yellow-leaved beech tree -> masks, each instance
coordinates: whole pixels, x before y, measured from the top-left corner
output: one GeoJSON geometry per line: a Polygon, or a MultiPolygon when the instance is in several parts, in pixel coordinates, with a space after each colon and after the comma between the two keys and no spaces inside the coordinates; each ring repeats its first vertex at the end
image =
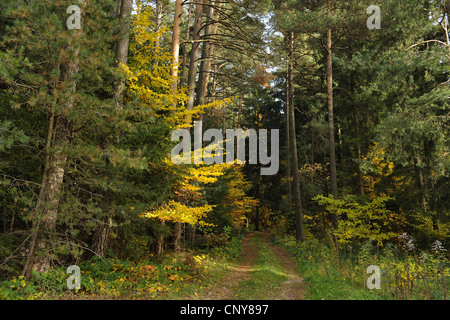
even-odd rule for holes
{"type": "Polygon", "coordinates": [[[185,106],[188,100],[187,91],[185,87],[177,87],[176,92],[173,92],[173,78],[171,74],[172,67],[171,62],[172,57],[170,51],[160,46],[161,42],[159,39],[163,38],[168,32],[167,28],[161,27],[155,31],[154,14],[152,7],[148,6],[143,6],[141,2],[138,2],[132,24],[134,40],[130,44],[130,60],[128,65],[121,65],[122,70],[127,76],[128,89],[131,96],[137,96],[139,100],[140,104],[139,112],[146,114],[151,117],[164,117],[165,120],[173,130],[183,128],[192,127],[191,120],[196,118],[206,109],[222,109],[224,105],[229,103],[233,100],[229,98],[194,107],[192,110],[187,110],[185,106]]]}
{"type": "MultiPolygon", "coordinates": [[[[174,187],[176,198],[169,201],[165,204],[156,207],[142,214],[141,217],[154,218],[164,222],[169,221],[189,224],[193,226],[197,225],[205,227],[213,227],[214,225],[205,221],[206,216],[213,211],[214,205],[208,204],[202,192],[205,185],[215,183],[222,177],[224,178],[227,190],[226,196],[223,200],[226,205],[234,227],[239,228],[246,222],[253,208],[258,205],[258,200],[245,194],[252,185],[246,180],[242,170],[242,166],[235,164],[220,164],[206,165],[203,161],[201,164],[187,165],[175,165],[170,159],[166,159],[165,163],[167,171],[171,170],[176,171],[183,177],[177,181],[174,187]]],[[[191,156],[193,159],[193,152],[191,156]]]]}
{"type": "Polygon", "coordinates": [[[214,226],[205,222],[203,218],[212,211],[214,206],[207,204],[202,194],[202,185],[213,183],[217,181],[220,176],[224,175],[226,170],[233,165],[227,164],[223,164],[205,165],[204,163],[191,165],[177,165],[173,163],[171,159],[166,159],[165,163],[167,170],[177,171],[181,178],[176,181],[176,185],[173,186],[175,191],[174,195],[176,199],[169,200],[168,203],[158,206],[140,215],[143,217],[152,218],[156,218],[162,221],[170,221],[174,222],[187,223],[191,225],[214,226]]]}
{"type": "MultiPolygon", "coordinates": [[[[172,130],[192,127],[192,119],[196,119],[206,109],[222,109],[224,105],[231,102],[231,98],[212,102],[205,105],[196,106],[190,111],[185,106],[188,99],[185,88],[179,87],[173,92],[173,78],[171,74],[171,52],[159,46],[160,40],[168,30],[161,28],[155,31],[153,9],[138,2],[135,15],[132,22],[134,40],[130,46],[130,64],[121,66],[126,75],[129,92],[129,98],[137,97],[140,105],[132,111],[141,113],[148,118],[151,125],[151,118],[162,118],[172,130]]],[[[170,222],[175,224],[173,233],[175,249],[179,248],[180,230],[176,229],[183,223],[193,226],[210,227],[214,225],[205,221],[206,216],[213,211],[214,205],[208,204],[202,188],[206,185],[217,182],[220,177],[226,174],[231,174],[227,179],[228,195],[224,200],[231,209],[232,218],[236,225],[242,224],[245,219],[245,215],[255,206],[256,200],[246,196],[245,191],[249,189],[250,185],[245,179],[240,167],[235,164],[221,164],[207,165],[203,162],[199,164],[174,164],[169,156],[163,163],[150,164],[158,169],[177,177],[173,182],[171,188],[173,194],[161,203],[149,209],[139,216],[146,218],[156,219],[162,224],[170,222]]],[[[162,253],[164,238],[159,237],[157,247],[158,253],[162,253]]],[[[201,151],[206,156],[205,150],[216,147],[210,145],[201,151]]],[[[193,159],[194,151],[187,155],[193,159]]],[[[171,139],[169,134],[166,139],[171,139]]]]}
{"type": "Polygon", "coordinates": [[[230,179],[227,184],[228,188],[228,193],[226,197],[226,202],[230,205],[231,209],[231,214],[233,221],[234,227],[239,228],[245,223],[248,225],[249,220],[249,216],[252,211],[255,207],[259,205],[259,200],[252,198],[254,197],[247,196],[246,192],[250,189],[251,183],[247,180],[246,180],[241,166],[235,166],[230,167],[229,174],[230,179]]]}
{"type": "MultiPolygon", "coordinates": [[[[167,28],[155,28],[155,15],[152,7],[143,5],[139,0],[136,5],[136,13],[132,20],[133,40],[130,44],[130,58],[128,66],[120,66],[127,77],[129,110],[135,117],[137,115],[150,126],[163,123],[165,127],[164,139],[169,140],[171,136],[167,129],[172,130],[186,126],[186,119],[192,119],[196,113],[200,112],[198,107],[188,112],[185,107],[187,99],[186,90],[182,88],[173,89],[174,78],[172,74],[172,56],[170,50],[161,46],[162,40],[168,32],[167,28]]],[[[156,206],[149,215],[145,214],[141,216],[158,217],[161,225],[168,221],[197,223],[204,214],[212,210],[212,206],[205,206],[193,207],[184,202],[178,201],[176,194],[186,175],[185,168],[174,168],[173,164],[169,164],[170,158],[162,163],[149,163],[150,167],[157,171],[163,170],[176,177],[170,189],[174,196],[166,196],[165,204],[156,206]]],[[[158,235],[157,252],[162,254],[164,246],[164,235],[158,235]]]]}
{"type": "Polygon", "coordinates": [[[128,66],[122,65],[121,67],[127,76],[127,80],[130,96],[137,96],[142,107],[142,112],[147,112],[149,116],[164,116],[166,121],[172,126],[175,126],[177,121],[180,117],[179,112],[184,109],[183,105],[187,101],[187,97],[184,91],[180,89],[175,93],[172,92],[171,62],[171,55],[169,51],[161,47],[159,41],[168,30],[164,28],[160,28],[155,31],[154,16],[153,8],[137,3],[136,13],[133,18],[132,24],[134,40],[130,44],[130,60],[128,66]]]}

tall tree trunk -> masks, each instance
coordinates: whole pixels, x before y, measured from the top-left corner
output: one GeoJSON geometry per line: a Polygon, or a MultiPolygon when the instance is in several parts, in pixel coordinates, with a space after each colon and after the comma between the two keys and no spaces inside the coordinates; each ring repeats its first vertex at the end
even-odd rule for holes
{"type": "Polygon", "coordinates": [[[189,224],[188,227],[188,240],[190,248],[192,248],[196,240],[196,226],[191,224],[189,224]]]}
{"type": "MultiPolygon", "coordinates": [[[[356,157],[358,161],[361,160],[361,143],[360,126],[358,112],[355,108],[354,112],[355,128],[356,141],[357,139],[356,146],[356,157]]],[[[363,178],[361,170],[360,165],[361,164],[357,163],[357,181],[358,191],[359,195],[363,196],[364,195],[364,191],[363,178]]]]}
{"type": "Polygon", "coordinates": [[[186,74],[187,76],[187,70],[188,50],[188,43],[190,36],[190,28],[192,19],[193,3],[194,2],[190,2],[189,7],[188,16],[188,20],[187,24],[185,42],[184,46],[183,59],[183,64],[180,77],[181,81],[182,86],[186,85],[187,81],[186,74]]]}
{"type": "MultiPolygon", "coordinates": [[[[161,0],[156,0],[155,9],[155,31],[158,32],[160,31],[162,22],[162,18],[163,4],[161,0]]],[[[158,36],[156,40],[156,47],[159,48],[160,48],[160,37],[158,36]]]]}
{"type": "Polygon", "coordinates": [[[178,84],[179,60],[180,35],[181,29],[180,27],[181,23],[181,18],[183,7],[183,0],[176,0],[175,5],[174,19],[173,26],[172,38],[171,49],[171,55],[172,59],[171,64],[172,89],[172,93],[174,94],[177,92],[178,84]]]}
{"type": "MultiPolygon", "coordinates": [[[[198,63],[199,45],[201,27],[203,10],[203,0],[197,0],[196,10],[194,23],[193,36],[193,42],[191,51],[189,68],[188,77],[188,93],[189,99],[187,104],[187,108],[189,111],[193,109],[194,105],[195,95],[195,83],[198,63]]],[[[180,243],[182,230],[180,222],[175,222],[174,231],[174,245],[175,251],[180,251],[181,247],[180,243]]],[[[200,124],[199,132],[202,132],[201,123],[200,124]]],[[[189,124],[193,119],[188,118],[189,124]]]]}
{"type": "Polygon", "coordinates": [[[443,26],[441,22],[441,25],[443,29],[446,41],[446,46],[449,51],[450,51],[450,38],[449,34],[450,14],[450,2],[447,2],[446,6],[444,7],[443,5],[443,14],[445,18],[444,20],[443,18],[443,26]]]}
{"type": "Polygon", "coordinates": [[[207,91],[209,82],[212,60],[214,53],[215,48],[214,44],[209,42],[212,35],[216,34],[218,25],[217,23],[214,23],[214,2],[215,1],[211,0],[209,4],[207,16],[207,23],[204,34],[205,42],[203,43],[201,63],[200,66],[200,71],[197,89],[197,105],[204,105],[206,102],[207,91]]]}
{"type": "MultiPolygon", "coordinates": [[[[200,65],[200,71],[197,88],[197,105],[204,105],[206,102],[207,91],[210,75],[213,53],[214,55],[214,46],[207,41],[203,43],[201,64],[200,65]]],[[[213,32],[214,34],[217,30],[217,24],[213,27],[212,23],[214,20],[214,2],[215,1],[211,0],[207,15],[207,25],[205,29],[204,36],[206,38],[210,37],[213,32]]],[[[193,240],[195,237],[196,227],[195,225],[189,225],[188,229],[189,235],[190,243],[192,246],[193,240]]],[[[200,132],[203,132],[202,127],[202,122],[200,122],[200,132]]],[[[200,115],[200,120],[203,120],[203,111],[200,115]]],[[[194,27],[194,36],[196,31],[194,27]]]]}
{"type": "Polygon", "coordinates": [[[288,194],[287,195],[287,207],[288,213],[292,213],[292,193],[291,172],[290,147],[290,103],[291,95],[290,84],[291,86],[290,79],[290,73],[292,72],[291,68],[292,66],[290,62],[290,55],[287,66],[286,89],[286,181],[288,194]]]}
{"type": "Polygon", "coordinates": [[[175,222],[174,227],[173,233],[174,241],[174,248],[175,252],[180,252],[181,250],[181,243],[182,227],[182,223],[180,222],[175,222]]]}
{"type": "Polygon", "coordinates": [[[189,99],[187,104],[187,108],[189,111],[193,109],[194,105],[195,95],[195,86],[197,71],[198,61],[200,33],[201,29],[202,18],[203,8],[203,0],[198,0],[196,7],[196,11],[194,24],[193,37],[193,41],[190,58],[190,63],[188,75],[188,95],[189,99]]]}
{"type": "MultiPolygon", "coordinates": [[[[160,256],[164,253],[164,249],[165,239],[163,235],[159,235],[157,238],[156,246],[157,248],[157,255],[160,256]]],[[[159,222],[161,226],[163,226],[165,225],[165,221],[164,220],[160,220],[159,222]]]]}
{"type": "MultiPolygon", "coordinates": [[[[181,17],[183,9],[183,0],[176,0],[175,5],[174,18],[172,35],[171,52],[172,61],[171,62],[172,91],[172,94],[176,94],[178,87],[179,60],[180,39],[181,29],[181,17]]],[[[157,240],[158,255],[162,254],[164,250],[164,242],[165,240],[163,236],[159,236],[157,240]]],[[[179,238],[181,237],[181,224],[179,223],[178,229],[176,230],[180,230],[178,235],[175,236],[179,238]]],[[[164,221],[159,222],[163,225],[164,221]]],[[[176,106],[174,101],[173,107],[176,106]]]]}
{"type": "Polygon", "coordinates": [[[421,202],[420,204],[425,214],[428,212],[427,198],[427,194],[425,185],[424,172],[423,174],[422,164],[423,166],[422,160],[419,154],[419,152],[417,152],[416,159],[416,166],[417,176],[420,192],[420,198],[421,202]]]}
{"type": "MultiPolygon", "coordinates": [[[[188,89],[189,100],[187,106],[187,110],[192,110],[194,106],[195,90],[195,84],[197,69],[198,59],[199,45],[198,41],[200,37],[199,33],[200,33],[202,19],[203,5],[203,0],[198,0],[196,7],[196,12],[194,26],[193,39],[194,41],[192,47],[190,59],[190,64],[188,76],[188,89]]],[[[175,222],[174,229],[173,228],[174,248],[176,252],[181,251],[181,237],[182,227],[180,222],[175,222]]],[[[188,121],[190,124],[191,120],[189,117],[188,121]]]]}
{"type": "MultiPolygon", "coordinates": [[[[116,60],[117,66],[127,65],[128,59],[129,44],[130,34],[130,19],[131,17],[133,0],[118,0],[118,9],[117,9],[119,20],[120,27],[119,28],[119,38],[116,45],[116,60]]],[[[122,79],[117,87],[115,94],[115,100],[116,108],[123,108],[123,98],[125,90],[125,79],[122,79]]]]}
{"type": "Polygon", "coordinates": [[[297,144],[296,139],[295,116],[293,98],[293,70],[294,48],[294,36],[293,32],[290,32],[289,37],[289,64],[288,71],[289,93],[289,100],[290,104],[289,108],[290,120],[290,136],[291,168],[293,179],[293,193],[295,209],[296,229],[296,238],[299,242],[305,240],[303,224],[303,211],[301,198],[300,181],[298,165],[297,144]]]}
{"type": "MultiPolygon", "coordinates": [[[[353,115],[355,131],[356,141],[356,158],[358,162],[356,165],[357,183],[357,190],[359,195],[363,196],[364,194],[363,176],[361,170],[359,161],[361,160],[361,144],[360,123],[358,110],[358,106],[354,98],[356,93],[355,82],[355,76],[353,72],[350,77],[351,94],[353,101],[353,115]]],[[[352,58],[352,53],[350,56],[350,61],[352,58]]]]}
{"type": "Polygon", "coordinates": [[[119,25],[119,36],[116,47],[116,61],[119,65],[121,63],[126,65],[128,61],[129,44],[130,34],[130,21],[132,12],[132,8],[133,0],[118,0],[118,8],[117,13],[118,11],[119,25]]]}
{"type": "MultiPolygon", "coordinates": [[[[260,206],[259,201],[256,205],[255,212],[255,229],[256,231],[260,231],[260,226],[259,228],[260,220],[260,206]]],[[[256,185],[256,196],[258,200],[260,197],[260,185],[261,175],[257,174],[258,183],[256,185]]]]}
{"type": "Polygon", "coordinates": [[[314,157],[315,153],[314,151],[315,147],[315,132],[314,128],[311,128],[311,165],[313,165],[315,160],[315,155],[314,157]]]}
{"type": "Polygon", "coordinates": [[[241,124],[242,108],[242,92],[240,92],[238,106],[238,113],[237,124],[237,128],[239,129],[241,128],[241,124]]]}
{"type": "MultiPolygon", "coordinates": [[[[260,216],[260,201],[258,201],[256,205],[255,212],[255,230],[259,232],[260,216]]],[[[256,177],[257,181],[256,186],[256,197],[257,199],[261,199],[260,189],[261,181],[261,173],[260,175],[258,171],[256,171],[256,177]]],[[[259,106],[258,102],[255,106],[255,112],[256,126],[259,130],[260,127],[259,118],[259,106]]],[[[237,146],[235,143],[234,147],[235,146],[234,154],[237,154],[237,146]]],[[[233,113],[233,123],[234,121],[234,111],[233,113]]],[[[233,129],[235,129],[234,125],[233,124],[233,129]]]]}
{"type": "MultiPolygon", "coordinates": [[[[330,167],[330,171],[331,187],[333,198],[338,199],[337,176],[336,163],[334,125],[334,118],[333,91],[332,51],[332,32],[331,27],[328,27],[327,32],[327,39],[326,43],[327,55],[327,84],[328,106],[328,117],[329,139],[330,167]]],[[[335,213],[331,213],[330,218],[335,229],[338,225],[337,215],[335,213]]],[[[332,1],[328,0],[327,3],[328,12],[332,11],[331,10],[331,2],[332,1]]]]}
{"type": "MultiPolygon", "coordinates": [[[[226,131],[226,121],[227,117],[226,112],[226,105],[224,104],[222,108],[222,133],[225,133],[226,131]]],[[[222,90],[222,100],[226,99],[225,98],[225,86],[223,86],[221,92],[222,90]]]]}
{"type": "Polygon", "coordinates": [[[213,102],[216,96],[217,82],[218,75],[217,77],[217,75],[220,67],[215,56],[214,57],[213,73],[212,83],[211,88],[212,100],[213,102]]]}

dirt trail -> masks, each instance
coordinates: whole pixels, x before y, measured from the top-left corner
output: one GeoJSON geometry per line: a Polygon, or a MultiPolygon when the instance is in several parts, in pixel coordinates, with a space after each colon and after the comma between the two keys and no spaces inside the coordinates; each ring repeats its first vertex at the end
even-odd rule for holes
{"type": "Polygon", "coordinates": [[[249,244],[250,238],[256,234],[254,233],[249,233],[243,240],[244,257],[243,261],[239,263],[236,267],[232,267],[230,272],[223,281],[212,287],[210,287],[204,292],[200,295],[200,299],[213,300],[228,300],[235,299],[234,295],[235,289],[241,281],[249,280],[251,276],[252,267],[256,258],[257,254],[249,244]]]}
{"type": "Polygon", "coordinates": [[[274,252],[281,261],[283,261],[286,272],[285,272],[288,278],[284,283],[281,291],[280,300],[303,300],[305,295],[306,287],[302,278],[298,274],[296,270],[296,263],[294,258],[290,255],[283,249],[277,246],[270,245],[268,239],[270,235],[269,233],[265,239],[274,252]]]}
{"type": "MultiPolygon", "coordinates": [[[[236,299],[236,295],[235,290],[241,282],[251,279],[253,267],[258,256],[258,252],[249,244],[250,239],[254,237],[259,232],[254,232],[246,235],[243,241],[243,245],[244,255],[242,261],[235,267],[231,267],[230,273],[219,283],[204,290],[200,295],[198,299],[207,300],[229,300],[236,299]]],[[[306,289],[302,278],[297,273],[295,268],[296,264],[294,258],[287,253],[281,248],[270,244],[270,233],[262,233],[264,243],[270,247],[276,255],[284,264],[284,274],[289,278],[282,285],[279,295],[274,299],[279,300],[303,300],[306,289]]]]}

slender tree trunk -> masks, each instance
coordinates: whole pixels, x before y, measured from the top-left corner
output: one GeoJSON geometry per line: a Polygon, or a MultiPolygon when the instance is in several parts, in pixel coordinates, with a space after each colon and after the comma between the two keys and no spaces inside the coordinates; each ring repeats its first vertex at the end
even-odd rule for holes
{"type": "MultiPolygon", "coordinates": [[[[16,214],[15,211],[13,211],[11,219],[9,232],[12,233],[14,229],[14,225],[15,217],[16,214]]],[[[6,227],[4,232],[6,233],[6,227]]],[[[6,219],[4,220],[5,222],[6,224],[6,219]]]]}
{"type": "MultiPolygon", "coordinates": [[[[330,171],[331,187],[333,198],[338,199],[337,174],[336,164],[334,122],[333,87],[332,50],[332,32],[331,27],[328,27],[327,32],[327,41],[326,45],[327,51],[327,83],[328,105],[328,117],[329,139],[330,167],[330,171]]],[[[335,229],[338,225],[337,215],[335,213],[331,213],[331,221],[335,229]]],[[[332,11],[331,10],[331,1],[329,0],[327,1],[328,12],[332,11]]]]}
{"type": "Polygon", "coordinates": [[[27,258],[22,274],[28,278],[30,278],[33,265],[35,250],[37,239],[37,235],[39,231],[41,222],[39,215],[43,212],[42,207],[44,200],[46,192],[46,186],[48,179],[48,173],[50,165],[50,150],[53,138],[55,122],[55,110],[56,104],[58,100],[58,91],[55,87],[54,92],[54,101],[51,107],[50,114],[46,143],[44,153],[45,153],[44,164],[43,176],[41,184],[40,190],[35,208],[32,214],[32,235],[28,252],[27,258]]]}
{"type": "MultiPolygon", "coordinates": [[[[173,82],[172,86],[173,94],[177,93],[178,82],[179,60],[179,48],[180,44],[181,24],[181,20],[183,0],[176,0],[175,7],[174,20],[173,27],[172,44],[171,48],[172,58],[172,67],[171,74],[173,78],[173,82]]],[[[181,227],[181,223],[175,222],[174,234],[175,242],[175,251],[180,251],[181,227]]],[[[161,241],[165,240],[160,238],[161,241]]]]}
{"type": "Polygon", "coordinates": [[[188,19],[186,31],[185,43],[184,45],[183,60],[183,64],[181,73],[180,77],[181,81],[182,86],[186,85],[187,81],[186,74],[187,76],[187,70],[188,50],[188,43],[190,35],[190,28],[192,19],[193,3],[194,2],[190,2],[189,6],[188,19]]]}
{"type": "MultiPolygon", "coordinates": [[[[219,63],[217,61],[215,57],[215,62],[213,68],[213,78],[211,87],[211,91],[213,100],[215,100],[215,97],[220,94],[218,93],[217,92],[217,85],[218,73],[223,66],[227,64],[225,62],[219,63]]],[[[223,94],[223,99],[225,99],[224,91],[223,94]]]]}
{"type": "Polygon", "coordinates": [[[421,202],[420,204],[425,214],[428,212],[427,198],[427,194],[425,186],[425,181],[422,166],[422,161],[420,156],[418,152],[417,151],[416,160],[416,168],[419,187],[420,191],[420,196],[421,202]]]}
{"type": "Polygon", "coordinates": [[[331,187],[333,196],[336,200],[338,196],[337,181],[336,165],[335,144],[334,114],[333,95],[333,91],[332,68],[332,62],[331,39],[331,29],[328,29],[327,44],[328,51],[327,62],[327,83],[328,105],[328,117],[329,139],[330,167],[331,187]]]}
{"type": "MultiPolygon", "coordinates": [[[[200,66],[200,71],[198,83],[197,88],[197,105],[204,105],[206,102],[207,91],[210,75],[212,60],[214,53],[214,46],[208,42],[204,42],[202,50],[202,60],[200,66]]],[[[211,0],[207,15],[207,25],[205,29],[204,36],[206,38],[210,37],[212,33],[216,33],[217,29],[217,24],[211,24],[214,20],[214,2],[215,1],[211,0]]],[[[193,240],[195,237],[196,227],[195,225],[189,225],[188,230],[189,234],[190,243],[192,246],[193,240]]],[[[200,120],[203,120],[203,111],[200,115],[200,120]]],[[[200,132],[202,132],[202,122],[200,122],[200,132]]]]}
{"type": "Polygon", "coordinates": [[[315,160],[315,155],[314,151],[315,147],[315,132],[313,127],[311,130],[311,165],[313,165],[315,160]]]}
{"type": "Polygon", "coordinates": [[[191,224],[189,224],[188,227],[188,240],[190,248],[192,248],[194,243],[196,239],[196,226],[191,224]]]}
{"type": "MultiPolygon", "coordinates": [[[[226,107],[224,103],[224,106],[222,108],[222,133],[225,134],[226,126],[226,107]]],[[[223,85],[221,89],[222,93],[222,100],[224,100],[226,95],[226,89],[224,85],[223,85]]]]}
{"type": "Polygon", "coordinates": [[[446,17],[443,21],[444,25],[441,27],[443,27],[444,35],[445,33],[446,43],[447,48],[450,52],[450,40],[449,31],[450,13],[450,3],[448,2],[447,1],[447,6],[444,8],[443,13],[446,17]]]}
{"type": "MultiPolygon", "coordinates": [[[[171,50],[171,55],[172,59],[171,64],[172,89],[172,94],[175,95],[178,89],[179,58],[180,41],[181,27],[181,17],[183,9],[183,0],[176,0],[175,5],[174,17],[172,37],[171,50]]],[[[160,236],[157,241],[158,255],[162,254],[164,250],[164,237],[160,236]]],[[[174,224],[179,224],[174,231],[179,231],[178,235],[173,235],[180,240],[181,237],[181,224],[177,222],[174,224]]],[[[172,107],[176,107],[175,102],[174,102],[172,107]]],[[[164,223],[163,221],[159,222],[163,225],[164,223]]],[[[178,244],[176,247],[180,245],[178,244]]]]}
{"type": "Polygon", "coordinates": [[[211,101],[214,101],[216,95],[217,81],[218,64],[215,56],[214,58],[213,71],[213,75],[211,87],[211,101]]]}
{"type": "MultiPolygon", "coordinates": [[[[358,161],[361,160],[361,141],[360,128],[358,112],[357,110],[354,110],[355,128],[355,133],[357,142],[356,145],[356,156],[358,161]]],[[[364,191],[363,178],[359,163],[357,163],[357,169],[356,167],[357,173],[357,178],[358,192],[361,196],[364,195],[364,191]]]]}
{"type": "Polygon", "coordinates": [[[290,62],[290,56],[287,67],[286,88],[286,181],[288,194],[287,195],[287,209],[290,214],[292,211],[292,195],[291,170],[290,147],[290,107],[291,103],[290,101],[291,97],[290,82],[290,73],[292,72],[291,68],[292,66],[290,62]]]}
{"type": "Polygon", "coordinates": [[[214,1],[210,0],[210,7],[208,7],[207,20],[207,24],[205,30],[204,37],[206,41],[203,43],[201,63],[200,66],[200,70],[197,93],[197,105],[204,105],[206,101],[207,92],[209,81],[212,61],[214,53],[215,46],[208,41],[211,36],[217,33],[218,23],[213,23],[214,19],[214,1]]]}
{"type": "Polygon", "coordinates": [[[180,29],[181,22],[182,9],[183,4],[183,0],[176,0],[175,5],[173,28],[171,48],[171,52],[172,60],[171,66],[172,88],[172,92],[174,95],[177,91],[178,85],[179,59],[180,36],[181,28],[180,29]]]}
{"type": "MultiPolygon", "coordinates": [[[[195,87],[195,83],[198,63],[199,43],[198,41],[200,37],[199,35],[200,33],[202,19],[203,5],[203,0],[199,0],[196,7],[196,12],[194,26],[194,31],[193,38],[194,42],[192,46],[191,54],[190,59],[190,64],[188,76],[188,89],[189,100],[187,106],[187,108],[189,111],[193,109],[194,105],[195,87]]],[[[175,222],[173,231],[174,243],[174,248],[176,252],[181,251],[181,243],[180,245],[182,228],[180,222],[175,222]]],[[[192,119],[188,119],[189,124],[192,119]]]]}
{"type": "MultiPolygon", "coordinates": [[[[362,196],[364,195],[363,175],[362,174],[359,161],[361,160],[361,142],[360,125],[358,109],[358,105],[356,103],[353,98],[356,92],[355,85],[355,76],[353,72],[350,77],[350,81],[351,91],[353,102],[353,115],[355,131],[356,141],[356,158],[358,162],[356,165],[357,182],[357,186],[358,194],[362,196]]],[[[350,55],[350,59],[353,57],[350,55]]]]}
{"type": "Polygon", "coordinates": [[[241,128],[241,124],[242,108],[242,92],[240,92],[238,106],[238,111],[237,128],[239,129],[241,128]]]}
{"type": "Polygon", "coordinates": [[[175,252],[180,252],[181,250],[182,223],[180,222],[175,222],[174,227],[173,233],[174,239],[174,248],[175,252]]]}
{"type": "MultiPolygon", "coordinates": [[[[255,217],[255,230],[259,232],[260,216],[260,201],[256,204],[255,217]]],[[[261,180],[261,176],[258,171],[257,173],[256,171],[256,177],[257,181],[256,186],[256,197],[257,199],[261,199],[260,190],[261,180]]],[[[256,127],[260,129],[259,116],[259,107],[258,102],[255,107],[255,111],[256,127]]],[[[235,143],[234,147],[235,146],[234,154],[237,154],[237,146],[235,143]]],[[[234,111],[233,113],[233,122],[234,124],[234,111]]],[[[233,125],[233,129],[235,129],[234,125],[233,125]]]]}
{"type": "MultiPolygon", "coordinates": [[[[260,226],[259,228],[260,220],[260,206],[259,201],[256,205],[255,220],[255,229],[256,231],[260,231],[260,226]]],[[[258,182],[256,185],[256,196],[258,200],[260,197],[260,185],[261,175],[258,174],[257,176],[258,182]]]]}
{"type": "Polygon", "coordinates": [[[194,24],[193,37],[193,41],[190,58],[190,63],[188,75],[188,93],[189,99],[187,104],[187,108],[189,111],[193,109],[194,105],[195,93],[195,86],[197,71],[198,62],[199,46],[200,35],[202,19],[203,7],[203,0],[198,0],[196,7],[196,11],[194,24]]]}
{"type": "MultiPolygon", "coordinates": [[[[157,255],[160,256],[164,253],[164,246],[165,240],[164,236],[158,236],[157,239],[157,244],[156,242],[157,250],[157,255]]],[[[159,222],[161,226],[164,226],[165,224],[164,220],[162,220],[159,222]]]]}
{"type": "Polygon", "coordinates": [[[289,39],[289,64],[288,71],[289,93],[290,97],[289,100],[290,104],[289,108],[290,120],[290,141],[291,163],[291,167],[293,179],[293,192],[295,209],[296,229],[296,238],[299,242],[305,240],[303,225],[303,211],[301,199],[300,181],[298,165],[297,146],[296,138],[295,117],[293,98],[293,70],[294,48],[294,36],[293,32],[290,32],[289,39]]]}
{"type": "MultiPolygon", "coordinates": [[[[118,14],[120,27],[119,28],[119,39],[116,45],[116,62],[118,66],[127,65],[128,60],[128,56],[130,33],[130,21],[132,10],[132,6],[133,0],[118,0],[118,14]]],[[[117,108],[123,108],[123,98],[125,90],[125,79],[122,79],[119,84],[116,90],[115,95],[115,103],[117,108]]]]}
{"type": "Polygon", "coordinates": [[[337,125],[337,132],[338,144],[337,148],[339,156],[340,157],[336,159],[336,162],[341,161],[343,161],[344,157],[343,143],[342,138],[342,128],[339,122],[337,125]]]}
{"type": "MultiPolygon", "coordinates": [[[[162,22],[162,18],[163,4],[161,0],[156,0],[155,9],[155,31],[158,32],[160,31],[162,22]]],[[[156,40],[156,47],[159,48],[160,48],[160,37],[158,36],[156,40]]]]}

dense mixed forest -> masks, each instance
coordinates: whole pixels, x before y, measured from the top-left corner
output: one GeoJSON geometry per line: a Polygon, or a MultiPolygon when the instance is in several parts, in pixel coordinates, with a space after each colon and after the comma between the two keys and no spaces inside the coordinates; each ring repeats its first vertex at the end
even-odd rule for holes
{"type": "Polygon", "coordinates": [[[209,299],[224,278],[234,279],[231,265],[242,265],[234,287],[219,293],[217,298],[262,299],[268,287],[275,294],[287,279],[302,286],[279,292],[286,299],[447,299],[450,282],[450,190],[449,179],[450,157],[449,133],[450,99],[450,1],[446,0],[172,0],[1,0],[0,13],[0,299],[136,299],[209,299]],[[366,286],[369,265],[381,271],[381,288],[366,286]],[[79,267],[82,282],[73,290],[67,283],[69,266],[79,267]],[[282,270],[269,276],[260,270],[282,270]],[[292,269],[287,259],[297,265],[292,269]]]}

